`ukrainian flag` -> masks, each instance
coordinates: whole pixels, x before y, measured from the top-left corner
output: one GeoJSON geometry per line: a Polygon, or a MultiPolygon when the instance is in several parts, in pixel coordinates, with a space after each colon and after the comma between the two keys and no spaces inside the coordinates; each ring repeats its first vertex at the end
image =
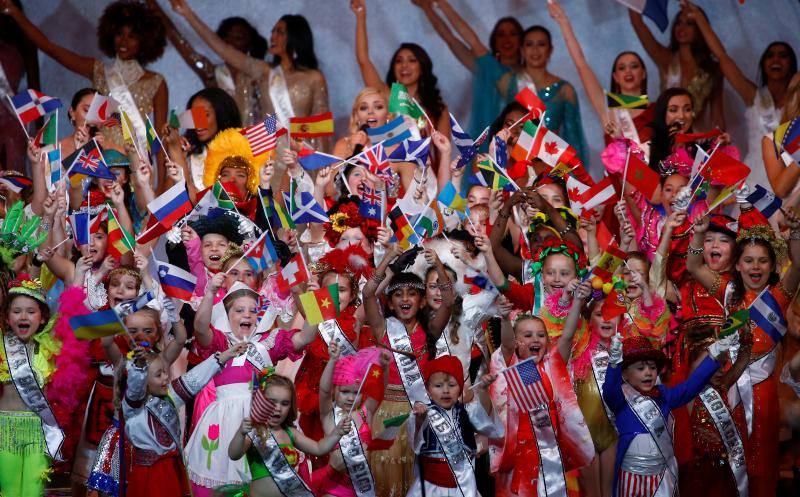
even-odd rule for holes
{"type": "Polygon", "coordinates": [[[77,339],[88,340],[116,335],[127,332],[116,312],[111,308],[106,310],[84,315],[76,316],[69,320],[70,325],[77,339]]]}

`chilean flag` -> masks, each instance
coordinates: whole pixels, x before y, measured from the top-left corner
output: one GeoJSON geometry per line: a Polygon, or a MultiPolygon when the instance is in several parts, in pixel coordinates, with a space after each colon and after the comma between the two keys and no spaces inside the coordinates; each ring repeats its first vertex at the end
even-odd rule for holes
{"type": "Polygon", "coordinates": [[[167,226],[171,225],[185,215],[192,211],[193,207],[187,191],[185,183],[177,183],[168,190],[147,205],[148,210],[157,218],[159,222],[167,226]]]}
{"type": "Polygon", "coordinates": [[[45,95],[33,89],[29,89],[21,93],[10,98],[15,111],[23,123],[27,124],[61,107],[62,103],[59,99],[45,95]]]}
{"type": "Polygon", "coordinates": [[[179,299],[185,301],[190,301],[196,287],[197,279],[194,275],[174,265],[164,262],[157,261],[158,275],[161,286],[167,296],[179,299]]]}

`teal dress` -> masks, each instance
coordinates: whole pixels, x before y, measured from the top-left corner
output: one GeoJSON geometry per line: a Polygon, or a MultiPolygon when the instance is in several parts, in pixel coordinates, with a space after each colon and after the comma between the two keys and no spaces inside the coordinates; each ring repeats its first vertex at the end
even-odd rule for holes
{"type": "Polygon", "coordinates": [[[472,102],[468,132],[473,139],[477,138],[480,133],[494,121],[504,107],[505,103],[498,89],[497,82],[511,69],[500,63],[489,51],[484,56],[476,58],[472,90],[472,102]]]}
{"type": "MultiPolygon", "coordinates": [[[[547,107],[545,118],[545,124],[548,129],[554,132],[575,148],[585,168],[589,170],[589,151],[583,130],[576,90],[570,83],[564,80],[560,80],[551,85],[537,90],[537,94],[547,107]]],[[[518,80],[515,73],[510,79],[505,103],[513,102],[518,89],[518,80]]]]}

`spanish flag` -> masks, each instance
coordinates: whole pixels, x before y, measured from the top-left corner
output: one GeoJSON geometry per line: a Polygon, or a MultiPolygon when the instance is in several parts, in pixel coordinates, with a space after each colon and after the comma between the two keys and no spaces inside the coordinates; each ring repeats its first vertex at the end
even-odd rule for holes
{"type": "Polygon", "coordinates": [[[294,138],[313,138],[329,136],[333,136],[334,130],[333,117],[331,112],[327,112],[319,115],[306,117],[294,117],[290,118],[290,135],[294,138]]]}
{"type": "Polygon", "coordinates": [[[113,308],[88,314],[76,316],[69,319],[69,323],[74,332],[76,338],[83,340],[89,340],[126,333],[126,329],[122,323],[118,315],[113,308]]]}
{"type": "Polygon", "coordinates": [[[634,109],[644,109],[649,105],[649,101],[647,95],[633,96],[615,93],[606,92],[607,100],[607,105],[609,109],[617,108],[634,109]]]}
{"type": "Polygon", "coordinates": [[[299,296],[300,302],[305,314],[306,319],[309,325],[315,325],[327,320],[336,318],[339,314],[339,295],[338,284],[332,284],[314,291],[305,292],[299,296]]]}
{"type": "Polygon", "coordinates": [[[108,235],[108,250],[110,255],[118,260],[123,255],[133,250],[135,243],[134,237],[123,228],[117,219],[113,209],[108,208],[108,225],[107,229],[108,235]]]}
{"type": "Polygon", "coordinates": [[[394,237],[402,249],[405,250],[409,249],[412,244],[415,245],[422,243],[419,237],[412,227],[399,205],[397,205],[389,212],[388,216],[390,223],[390,227],[394,233],[394,237]]]}

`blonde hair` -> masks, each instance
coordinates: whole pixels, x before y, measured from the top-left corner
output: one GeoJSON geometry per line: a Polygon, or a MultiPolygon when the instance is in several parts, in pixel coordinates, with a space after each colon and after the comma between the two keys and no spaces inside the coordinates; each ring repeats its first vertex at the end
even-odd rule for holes
{"type": "Polygon", "coordinates": [[[360,101],[364,98],[371,95],[379,95],[387,106],[387,112],[388,110],[388,100],[384,91],[373,87],[365,87],[357,94],[353,102],[349,124],[349,130],[350,134],[353,134],[360,130],[357,121],[357,112],[360,101]]]}
{"type": "Polygon", "coordinates": [[[781,122],[786,122],[800,116],[800,73],[797,73],[791,80],[788,86],[785,101],[784,109],[781,122]]]}

